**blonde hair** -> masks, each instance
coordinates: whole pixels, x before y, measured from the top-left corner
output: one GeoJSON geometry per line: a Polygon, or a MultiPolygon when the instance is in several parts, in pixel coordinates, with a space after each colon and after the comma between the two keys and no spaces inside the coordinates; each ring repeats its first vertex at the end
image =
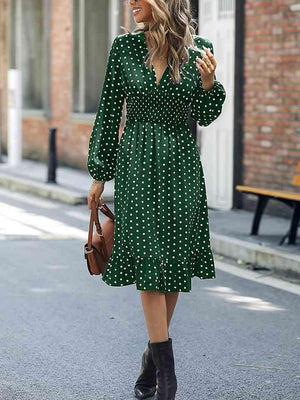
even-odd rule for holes
{"type": "MultiPolygon", "coordinates": [[[[168,45],[167,60],[171,79],[174,84],[181,83],[181,78],[180,71],[182,67],[189,59],[188,47],[200,51],[194,42],[193,36],[197,30],[192,26],[197,24],[196,20],[192,18],[190,6],[190,0],[146,0],[152,6],[153,25],[150,27],[146,21],[141,28],[135,28],[132,32],[144,31],[149,31],[149,38],[154,45],[149,52],[149,57],[145,60],[145,64],[150,68],[155,57],[160,55],[167,39],[168,45]]],[[[129,33],[131,32],[127,28],[121,27],[129,33]]]]}

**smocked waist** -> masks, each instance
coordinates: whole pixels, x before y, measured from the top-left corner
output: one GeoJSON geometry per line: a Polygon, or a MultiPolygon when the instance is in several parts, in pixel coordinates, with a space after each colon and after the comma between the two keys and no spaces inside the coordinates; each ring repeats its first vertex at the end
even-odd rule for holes
{"type": "Polygon", "coordinates": [[[127,117],[126,119],[126,123],[135,123],[148,124],[159,125],[170,128],[175,128],[179,126],[182,127],[189,127],[188,122],[187,120],[175,121],[177,120],[171,121],[167,121],[155,119],[146,119],[127,117]]]}

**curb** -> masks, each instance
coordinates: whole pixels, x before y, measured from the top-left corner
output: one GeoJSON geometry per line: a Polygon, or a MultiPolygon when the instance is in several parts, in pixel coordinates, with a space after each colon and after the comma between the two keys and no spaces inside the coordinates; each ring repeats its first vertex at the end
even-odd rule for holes
{"type": "MultiPolygon", "coordinates": [[[[0,171],[0,186],[4,187],[10,190],[15,191],[33,194],[34,195],[58,201],[68,204],[73,205],[78,205],[87,204],[88,191],[80,191],[72,189],[67,188],[58,183],[47,183],[36,180],[31,179],[21,176],[17,176],[0,171]]],[[[107,188],[109,189],[103,192],[103,197],[105,201],[110,202],[114,200],[114,194],[112,188],[107,188]]]]}
{"type": "Polygon", "coordinates": [[[64,203],[76,205],[79,204],[87,204],[87,194],[69,189],[63,187],[58,184],[52,183],[45,183],[38,181],[34,181],[30,179],[23,177],[12,176],[12,175],[1,172],[0,175],[0,186],[4,187],[10,190],[33,194],[41,197],[55,200],[60,201],[64,203]]]}
{"type": "Polygon", "coordinates": [[[268,268],[275,271],[300,277],[300,256],[294,254],[281,252],[282,251],[254,243],[250,243],[245,241],[220,234],[211,233],[211,242],[213,251],[221,255],[236,259],[241,259],[257,267],[268,268]]]}

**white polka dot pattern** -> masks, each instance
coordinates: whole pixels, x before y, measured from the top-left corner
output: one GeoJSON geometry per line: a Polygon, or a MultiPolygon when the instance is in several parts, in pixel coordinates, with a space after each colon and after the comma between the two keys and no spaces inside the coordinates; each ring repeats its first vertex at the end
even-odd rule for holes
{"type": "MultiPolygon", "coordinates": [[[[222,84],[216,80],[212,89],[208,91],[202,89],[200,74],[195,65],[195,57],[200,52],[189,49],[190,59],[182,69],[182,81],[176,85],[171,82],[168,67],[157,85],[154,69],[149,70],[143,62],[148,54],[144,32],[119,35],[112,44],[99,106],[90,140],[87,166],[92,178],[100,180],[109,180],[115,177],[115,190],[114,207],[115,214],[114,247],[101,280],[112,286],[136,285],[137,290],[157,290],[165,293],[175,291],[189,292],[191,288],[191,278],[196,276],[202,279],[215,278],[215,264],[210,244],[209,223],[204,176],[199,153],[188,124],[188,113],[202,125],[207,126],[220,115],[225,98],[225,90],[222,84]],[[126,120],[121,139],[118,144],[118,132],[124,99],[126,99],[126,120]]],[[[203,44],[212,49],[211,42],[194,34],[195,42],[200,49],[203,44]]]]}
{"type": "Polygon", "coordinates": [[[89,144],[89,149],[87,166],[91,176],[95,179],[99,180],[108,181],[114,178],[115,172],[115,167],[118,151],[118,134],[122,113],[122,109],[125,97],[124,83],[122,77],[120,59],[118,51],[118,37],[116,37],[113,42],[110,50],[100,101],[89,144]]]}
{"type": "MultiPolygon", "coordinates": [[[[201,76],[199,73],[200,77],[195,88],[193,97],[191,105],[191,117],[197,121],[200,126],[207,126],[212,122],[220,115],[222,110],[222,106],[225,100],[226,94],[223,86],[220,82],[216,80],[216,73],[215,75],[215,79],[213,87],[209,90],[203,90],[201,80],[201,76]]],[[[213,46],[211,42],[204,45],[210,48],[213,55],[214,53],[213,46]]],[[[201,44],[201,37],[200,39],[200,48],[201,44]]]]}

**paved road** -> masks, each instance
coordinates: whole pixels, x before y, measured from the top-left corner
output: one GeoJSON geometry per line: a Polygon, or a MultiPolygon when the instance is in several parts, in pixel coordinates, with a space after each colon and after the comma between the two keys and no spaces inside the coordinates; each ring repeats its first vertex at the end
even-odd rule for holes
{"type": "MultiPolygon", "coordinates": [[[[139,370],[140,357],[148,338],[139,295],[134,285],[118,288],[108,287],[100,278],[88,275],[83,255],[83,245],[86,240],[89,212],[86,206],[69,206],[0,189],[0,400],[133,400],[133,386],[139,370]]],[[[181,293],[170,330],[173,340],[178,386],[177,400],[295,400],[300,399],[300,380],[299,361],[300,327],[299,296],[288,291],[288,282],[285,290],[261,283],[257,272],[254,281],[226,272],[226,262],[217,269],[217,280],[203,281],[194,277],[192,293],[181,293]]]]}

